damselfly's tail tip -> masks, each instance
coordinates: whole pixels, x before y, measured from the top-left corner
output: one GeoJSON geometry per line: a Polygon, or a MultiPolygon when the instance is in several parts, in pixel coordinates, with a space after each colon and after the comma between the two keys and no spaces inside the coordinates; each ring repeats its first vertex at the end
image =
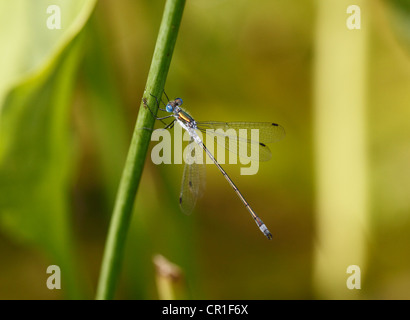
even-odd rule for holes
{"type": "Polygon", "coordinates": [[[265,224],[262,223],[259,227],[263,234],[266,236],[268,240],[271,240],[272,239],[272,235],[268,229],[265,224]]]}

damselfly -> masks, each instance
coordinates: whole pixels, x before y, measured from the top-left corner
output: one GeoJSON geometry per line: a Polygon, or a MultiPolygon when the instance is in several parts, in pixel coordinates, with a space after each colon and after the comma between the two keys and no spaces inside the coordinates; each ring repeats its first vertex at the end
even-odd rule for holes
{"type": "MultiPolygon", "coordinates": [[[[235,139],[246,143],[252,148],[257,149],[259,161],[266,161],[270,159],[271,153],[265,143],[272,143],[280,140],[284,138],[285,134],[283,127],[275,123],[267,122],[218,122],[214,121],[208,122],[197,122],[185,111],[180,107],[183,102],[181,98],[177,98],[165,104],[165,109],[160,108],[157,99],[158,109],[172,114],[162,117],[154,117],[158,120],[162,120],[173,117],[173,121],[166,125],[165,129],[173,127],[176,122],[189,133],[191,139],[190,143],[194,142],[200,146],[214,163],[229,183],[245,206],[263,234],[270,240],[272,235],[264,223],[254,211],[231,179],[202,141],[196,130],[208,134],[216,135],[221,135],[230,139],[235,139]],[[239,133],[240,129],[257,129],[259,132],[259,140],[257,141],[246,138],[240,137],[239,133]],[[225,134],[224,132],[233,131],[237,134],[225,134]]],[[[197,200],[200,190],[201,181],[199,165],[195,161],[191,163],[186,162],[184,169],[181,189],[179,201],[182,211],[190,214],[197,200]]],[[[233,152],[237,152],[236,147],[234,150],[228,149],[233,152]]]]}

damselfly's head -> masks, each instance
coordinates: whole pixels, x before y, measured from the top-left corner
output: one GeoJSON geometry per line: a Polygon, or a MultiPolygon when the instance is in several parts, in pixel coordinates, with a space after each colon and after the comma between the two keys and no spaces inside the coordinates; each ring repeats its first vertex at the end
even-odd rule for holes
{"type": "Polygon", "coordinates": [[[173,112],[175,108],[175,107],[179,107],[183,102],[181,98],[176,98],[175,100],[171,101],[170,100],[166,106],[166,111],[169,112],[173,112]]]}

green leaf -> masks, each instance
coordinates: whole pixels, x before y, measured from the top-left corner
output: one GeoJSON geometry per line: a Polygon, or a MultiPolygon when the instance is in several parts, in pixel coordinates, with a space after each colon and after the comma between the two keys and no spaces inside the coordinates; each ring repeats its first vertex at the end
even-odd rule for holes
{"type": "Polygon", "coordinates": [[[0,105],[9,90],[29,76],[38,73],[58,57],[66,46],[83,27],[95,5],[96,0],[14,0],[14,1],[0,1],[0,42],[2,46],[0,53],[0,105]],[[53,21],[53,15],[57,13],[51,10],[47,12],[47,8],[54,9],[50,6],[57,6],[61,15],[61,29],[49,29],[48,20],[53,21]]]}
{"type": "Polygon", "coordinates": [[[77,36],[90,14],[96,2],[87,0],[43,1],[18,0],[0,2],[0,42],[6,44],[0,52],[0,68],[2,76],[0,80],[0,226],[5,233],[23,242],[35,245],[45,250],[52,264],[59,265],[64,275],[65,293],[69,298],[78,298],[80,293],[78,276],[75,271],[72,254],[72,242],[70,232],[68,200],[72,163],[70,139],[70,105],[78,67],[81,58],[84,39],[77,36]],[[47,8],[50,4],[59,5],[61,12],[61,30],[48,29],[46,22],[48,17],[47,8]]]}

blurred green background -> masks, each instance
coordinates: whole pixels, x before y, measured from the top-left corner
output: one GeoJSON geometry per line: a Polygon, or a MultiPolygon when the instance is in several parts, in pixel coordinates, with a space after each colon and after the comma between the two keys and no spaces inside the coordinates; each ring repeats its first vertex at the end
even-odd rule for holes
{"type": "MultiPolygon", "coordinates": [[[[188,216],[181,213],[177,204],[183,165],[153,165],[148,154],[128,235],[126,252],[116,297],[120,299],[161,299],[158,277],[153,260],[158,253],[178,266],[184,275],[179,285],[183,297],[195,299],[410,299],[410,6],[408,1],[355,1],[361,8],[361,30],[349,30],[346,26],[348,1],[313,1],[188,0],[186,6],[165,89],[169,97],[182,97],[187,110],[198,120],[242,121],[269,121],[281,124],[286,130],[286,139],[271,146],[272,160],[261,164],[257,176],[240,176],[240,165],[224,165],[225,169],[273,234],[273,241],[266,240],[217,168],[207,165],[207,187],[193,214],[188,216]],[[361,270],[361,289],[349,290],[346,285],[348,265],[358,265],[361,270]]],[[[113,0],[0,0],[0,217],[0,299],[92,299],[95,293],[109,220],[149,69],[165,1],[113,0]],[[61,267],[62,290],[49,290],[46,286],[48,265],[57,265],[61,267]],[[61,29],[48,29],[49,5],[61,7],[61,29]]]]}

